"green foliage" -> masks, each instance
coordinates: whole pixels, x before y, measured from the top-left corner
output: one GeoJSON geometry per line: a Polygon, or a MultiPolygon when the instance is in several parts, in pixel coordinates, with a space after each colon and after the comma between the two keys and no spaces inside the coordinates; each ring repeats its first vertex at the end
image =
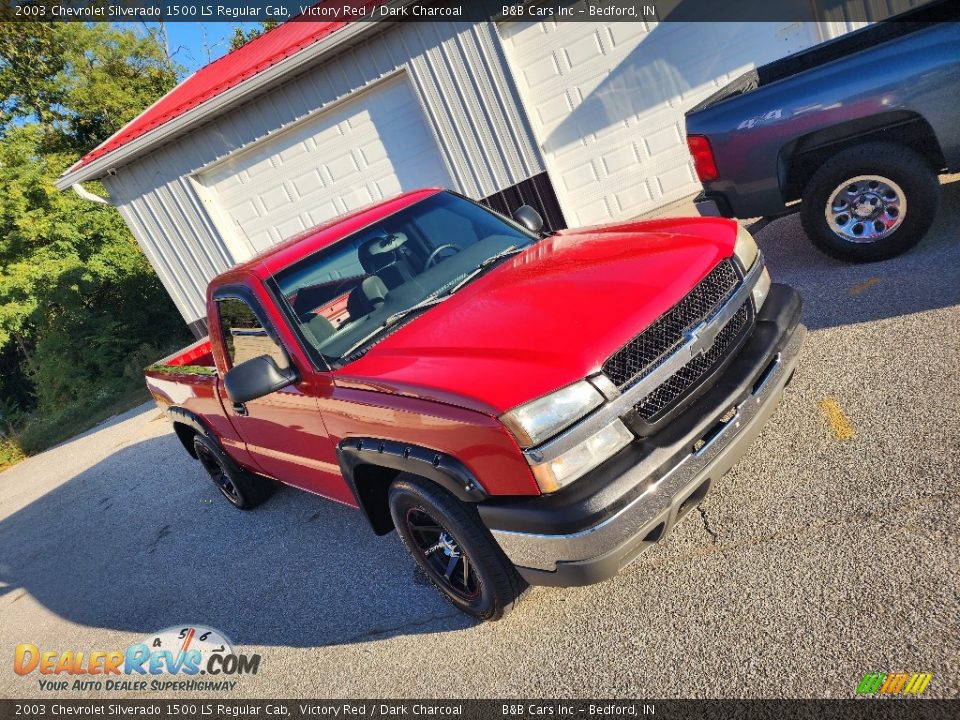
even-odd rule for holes
{"type": "Polygon", "coordinates": [[[197,365],[168,365],[154,364],[147,367],[146,371],[160,374],[177,375],[199,375],[212,376],[216,375],[216,371],[213,367],[197,365]]]}
{"type": "Polygon", "coordinates": [[[238,26],[234,28],[234,33],[230,42],[230,49],[235,50],[249,42],[257,38],[277,26],[280,23],[275,19],[269,19],[260,23],[261,27],[251,29],[245,32],[242,28],[238,26]]]}
{"type": "Polygon", "coordinates": [[[0,23],[0,97],[6,98],[0,104],[0,132],[4,132],[18,121],[28,120],[45,129],[47,141],[75,154],[82,154],[108,138],[174,85],[179,68],[172,64],[154,35],[141,36],[108,23],[65,23],[0,23]]]}
{"type": "Polygon", "coordinates": [[[36,406],[35,415],[13,424],[25,428],[39,426],[44,418],[61,417],[67,407],[79,418],[87,408],[104,406],[143,382],[140,368],[170,346],[188,339],[180,316],[115,209],[83,200],[73,192],[58,192],[53,183],[79,156],[111,135],[174,84],[176,75],[155,39],[105,24],[64,23],[58,24],[0,23],[0,98],[0,164],[0,350],[0,391],[6,404],[15,403],[22,414],[36,406]]]}

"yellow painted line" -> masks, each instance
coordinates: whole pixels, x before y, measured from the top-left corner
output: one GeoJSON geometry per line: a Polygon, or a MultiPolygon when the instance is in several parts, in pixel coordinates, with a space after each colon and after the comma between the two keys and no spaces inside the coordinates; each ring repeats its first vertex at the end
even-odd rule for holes
{"type": "Polygon", "coordinates": [[[831,431],[835,438],[840,441],[849,441],[854,438],[855,432],[850,422],[845,415],[836,399],[832,398],[825,398],[819,402],[819,408],[823,413],[827,421],[831,431]]]}
{"type": "Polygon", "coordinates": [[[866,280],[858,284],[851,287],[847,292],[851,295],[858,295],[869,289],[880,282],[880,278],[876,277],[871,277],[866,280]]]}

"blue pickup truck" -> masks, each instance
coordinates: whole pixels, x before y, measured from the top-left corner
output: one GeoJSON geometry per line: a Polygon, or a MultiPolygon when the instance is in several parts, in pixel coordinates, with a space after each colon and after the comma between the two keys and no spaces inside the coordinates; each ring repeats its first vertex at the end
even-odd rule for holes
{"type": "Polygon", "coordinates": [[[806,234],[820,250],[839,259],[866,262],[897,256],[919,242],[931,226],[938,206],[940,173],[960,170],[960,3],[950,1],[933,3],[750,71],[693,108],[686,116],[688,143],[704,192],[695,200],[700,214],[745,218],[779,215],[799,209],[806,234]]]}

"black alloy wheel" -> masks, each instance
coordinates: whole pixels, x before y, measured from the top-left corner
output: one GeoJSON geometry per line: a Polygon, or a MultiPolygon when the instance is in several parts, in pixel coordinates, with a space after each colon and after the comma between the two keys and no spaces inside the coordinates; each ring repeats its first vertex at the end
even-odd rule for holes
{"type": "Polygon", "coordinates": [[[465,613],[480,620],[489,621],[501,619],[516,606],[528,586],[481,520],[476,508],[471,503],[463,502],[433,481],[408,473],[401,473],[391,484],[388,494],[389,510],[400,539],[418,566],[430,581],[448,600],[465,613]]]}
{"type": "Polygon", "coordinates": [[[421,566],[425,566],[434,583],[440,585],[446,593],[455,595],[468,602],[478,597],[481,589],[475,567],[450,532],[446,529],[423,508],[412,507],[407,510],[405,517],[408,534],[414,539],[413,548],[420,552],[422,559],[421,566]]]}
{"type": "Polygon", "coordinates": [[[224,451],[216,441],[198,433],[194,438],[193,446],[197,458],[215,486],[231,505],[241,510],[251,510],[263,502],[271,495],[275,488],[273,481],[245,470],[236,464],[224,451]]]}

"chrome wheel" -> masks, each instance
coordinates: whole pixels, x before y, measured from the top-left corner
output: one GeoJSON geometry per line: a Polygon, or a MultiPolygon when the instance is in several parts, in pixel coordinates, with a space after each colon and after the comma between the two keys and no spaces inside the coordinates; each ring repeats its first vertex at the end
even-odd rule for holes
{"type": "Polygon", "coordinates": [[[877,175],[861,175],[849,179],[838,185],[830,195],[824,213],[827,224],[838,237],[853,243],[870,243],[888,237],[902,224],[907,212],[906,197],[898,184],[885,177],[877,175]]]}
{"type": "Polygon", "coordinates": [[[414,542],[417,550],[426,561],[426,569],[444,589],[466,600],[474,599],[480,595],[480,582],[473,564],[452,535],[422,508],[409,508],[406,513],[405,518],[408,531],[414,542]]]}

